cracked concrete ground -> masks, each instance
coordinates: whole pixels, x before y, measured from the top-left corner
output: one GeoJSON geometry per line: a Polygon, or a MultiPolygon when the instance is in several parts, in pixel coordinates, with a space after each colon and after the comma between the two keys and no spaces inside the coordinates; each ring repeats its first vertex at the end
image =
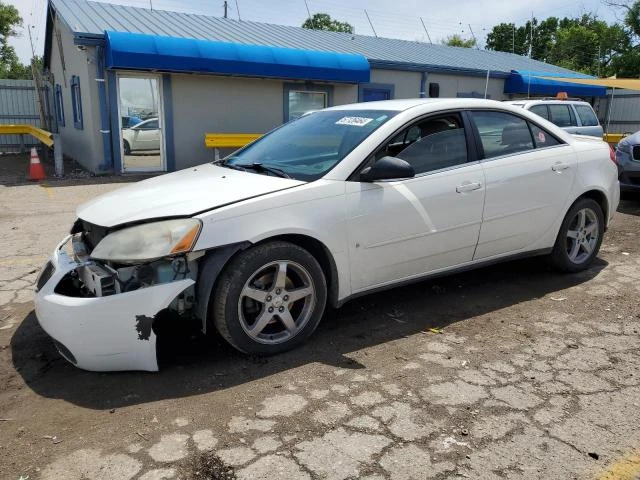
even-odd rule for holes
{"type": "Polygon", "coordinates": [[[53,181],[48,185],[1,187],[0,236],[3,249],[0,264],[0,478],[83,479],[178,479],[181,466],[208,452],[213,452],[242,479],[580,479],[638,479],[640,468],[640,201],[625,201],[604,241],[599,259],[589,271],[574,275],[558,275],[538,259],[513,262],[364,297],[327,313],[314,337],[300,349],[268,359],[246,358],[219,341],[186,334],[170,343],[171,354],[161,373],[91,373],[78,370],[61,359],[34,319],[31,289],[38,269],[74,220],[73,208],[82,201],[118,186],[111,184],[57,186],[53,181]]]}

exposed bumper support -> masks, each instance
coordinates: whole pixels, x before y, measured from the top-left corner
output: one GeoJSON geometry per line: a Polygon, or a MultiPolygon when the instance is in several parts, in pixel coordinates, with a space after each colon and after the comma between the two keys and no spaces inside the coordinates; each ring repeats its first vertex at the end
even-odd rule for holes
{"type": "Polygon", "coordinates": [[[54,289],[68,272],[83,265],[69,256],[63,249],[71,237],[67,237],[55,250],[50,260],[55,270],[49,279],[37,291],[35,301],[37,317],[41,326],[57,343],[62,355],[77,366],[86,370],[97,371],[140,370],[157,371],[156,336],[151,327],[158,312],[168,307],[175,297],[195,282],[191,278],[139,289],[134,291],[102,297],[70,297],[55,293],[54,289]]]}

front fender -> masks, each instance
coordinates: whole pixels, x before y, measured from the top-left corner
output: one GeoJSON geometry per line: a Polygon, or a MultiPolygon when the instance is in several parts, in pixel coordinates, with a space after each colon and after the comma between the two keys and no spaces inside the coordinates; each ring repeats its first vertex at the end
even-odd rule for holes
{"type": "Polygon", "coordinates": [[[348,223],[347,206],[345,200],[345,182],[319,180],[296,188],[267,195],[263,197],[251,199],[198,215],[204,224],[194,250],[211,250],[227,245],[234,245],[246,242],[254,244],[276,237],[291,235],[299,235],[315,239],[327,248],[337,267],[339,284],[338,299],[350,295],[350,274],[348,256],[348,223]]]}

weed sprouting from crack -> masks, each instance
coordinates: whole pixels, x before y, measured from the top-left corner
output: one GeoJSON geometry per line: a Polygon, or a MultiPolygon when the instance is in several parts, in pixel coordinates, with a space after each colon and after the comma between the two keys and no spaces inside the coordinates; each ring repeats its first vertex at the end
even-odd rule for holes
{"type": "Polygon", "coordinates": [[[236,480],[236,476],[233,467],[226,464],[213,452],[203,452],[189,458],[182,463],[179,468],[180,472],[179,478],[184,478],[192,480],[236,480]]]}

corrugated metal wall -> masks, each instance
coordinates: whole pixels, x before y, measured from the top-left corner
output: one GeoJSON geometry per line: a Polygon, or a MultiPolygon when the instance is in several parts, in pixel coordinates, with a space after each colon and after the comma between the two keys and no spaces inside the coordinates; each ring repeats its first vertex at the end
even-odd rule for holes
{"type": "Polygon", "coordinates": [[[640,130],[640,92],[636,91],[624,90],[616,89],[611,103],[611,97],[612,90],[609,88],[607,97],[599,99],[598,108],[598,116],[604,128],[608,129],[608,133],[632,133],[640,130]],[[610,103],[612,108],[609,110],[610,103]]]}
{"type": "MultiPolygon", "coordinates": [[[[42,127],[40,118],[39,105],[33,80],[22,80],[0,79],[0,124],[29,124],[42,127]]],[[[47,118],[48,127],[49,131],[57,131],[53,109],[53,102],[52,89],[46,82],[43,87],[44,111],[47,118]]],[[[0,151],[17,151],[22,143],[19,135],[0,135],[0,151]]],[[[29,135],[25,135],[24,142],[26,147],[38,144],[38,141],[29,135]]]]}

